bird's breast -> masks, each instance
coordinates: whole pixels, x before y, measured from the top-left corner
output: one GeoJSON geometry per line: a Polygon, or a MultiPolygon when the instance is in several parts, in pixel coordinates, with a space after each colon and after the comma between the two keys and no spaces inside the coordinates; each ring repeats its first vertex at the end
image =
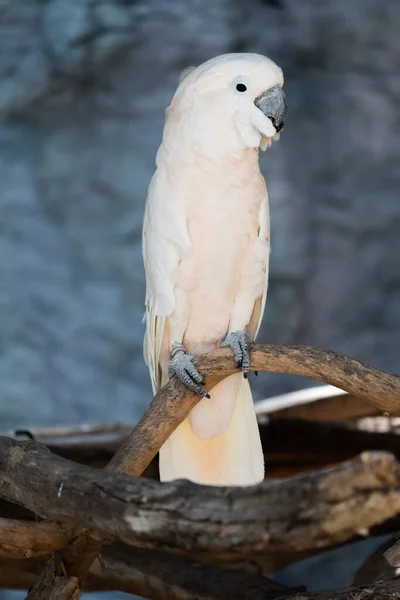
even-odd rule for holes
{"type": "Polygon", "coordinates": [[[224,181],[216,182],[210,180],[193,188],[187,202],[187,226],[191,247],[189,256],[179,264],[176,287],[187,296],[188,320],[185,336],[185,344],[192,353],[203,352],[217,345],[226,334],[244,266],[249,259],[249,252],[258,235],[260,207],[266,193],[264,180],[257,174],[254,178],[247,181],[245,185],[232,185],[224,181]]]}

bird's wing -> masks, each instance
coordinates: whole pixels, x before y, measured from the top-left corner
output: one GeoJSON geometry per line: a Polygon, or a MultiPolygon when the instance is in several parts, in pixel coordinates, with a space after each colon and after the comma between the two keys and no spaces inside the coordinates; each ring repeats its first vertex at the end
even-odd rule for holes
{"type": "Polygon", "coordinates": [[[268,287],[269,263],[269,249],[270,227],[270,221],[268,195],[266,193],[261,205],[259,220],[259,226],[258,235],[259,239],[265,241],[267,245],[267,251],[265,252],[263,257],[262,268],[264,275],[264,286],[262,295],[257,298],[255,302],[250,320],[246,330],[251,339],[255,339],[260,328],[265,307],[268,287]]]}
{"type": "Polygon", "coordinates": [[[180,261],[188,255],[190,248],[190,243],[186,228],[186,219],[183,211],[171,196],[171,188],[167,178],[158,170],[155,174],[150,184],[147,199],[144,219],[142,244],[144,265],[146,274],[146,290],[145,313],[146,330],[144,341],[144,359],[149,369],[154,394],[158,390],[161,384],[160,354],[167,317],[172,314],[175,306],[174,288],[177,269],[180,261]]]}

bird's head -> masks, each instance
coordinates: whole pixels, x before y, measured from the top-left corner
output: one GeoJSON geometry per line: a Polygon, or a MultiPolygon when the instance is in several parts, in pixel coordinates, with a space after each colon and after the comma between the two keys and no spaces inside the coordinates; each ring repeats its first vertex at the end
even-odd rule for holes
{"type": "Polygon", "coordinates": [[[283,85],[283,72],[273,61],[261,55],[245,54],[228,54],[216,57],[197,67],[188,69],[181,75],[181,81],[172,101],[170,109],[181,114],[191,115],[186,127],[196,129],[196,134],[207,138],[212,145],[228,136],[231,144],[234,134],[242,148],[260,148],[264,150],[272,144],[272,139],[278,139],[285,120],[287,110],[283,85]]]}

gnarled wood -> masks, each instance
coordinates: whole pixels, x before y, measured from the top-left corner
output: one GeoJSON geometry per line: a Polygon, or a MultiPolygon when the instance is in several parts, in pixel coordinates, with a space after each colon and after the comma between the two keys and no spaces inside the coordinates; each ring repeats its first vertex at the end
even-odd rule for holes
{"type": "Polygon", "coordinates": [[[345,588],[341,590],[301,593],[295,595],[285,596],[278,600],[394,600],[400,597],[400,580],[393,580],[395,581],[378,582],[364,586],[345,588]]]}
{"type": "MultiPolygon", "coordinates": [[[[138,595],[156,600],[230,600],[393,600],[400,597],[400,580],[371,583],[339,590],[307,593],[291,591],[258,575],[238,569],[223,569],[210,565],[202,564],[187,558],[177,557],[160,552],[130,549],[122,545],[112,545],[102,553],[103,567],[96,561],[90,570],[84,591],[106,591],[112,589],[138,595]]],[[[39,559],[12,561],[0,558],[0,587],[7,587],[13,589],[25,589],[30,586],[43,566],[43,561],[39,559]]]]}
{"type": "Polygon", "coordinates": [[[395,458],[387,453],[368,453],[334,468],[284,480],[269,480],[251,488],[213,488],[182,482],[163,484],[145,478],[134,478],[108,471],[88,468],[55,456],[34,442],[19,443],[2,437],[0,444],[0,496],[25,506],[42,517],[88,528],[100,537],[114,536],[131,545],[190,553],[210,560],[227,561],[257,560],[268,571],[276,570],[293,561],[367,534],[370,529],[400,516],[400,467],[395,458]]]}
{"type": "MultiPolygon", "coordinates": [[[[102,549],[101,561],[95,561],[91,567],[84,587],[85,591],[97,591],[116,590],[158,600],[216,600],[220,598],[229,598],[229,600],[267,600],[290,593],[290,589],[263,576],[250,567],[245,569],[229,568],[199,562],[190,558],[159,551],[132,548],[121,543],[115,543],[102,549]]],[[[0,586],[15,589],[26,589],[32,585],[43,567],[43,559],[19,560],[0,559],[0,586]]]]}
{"type": "MultiPolygon", "coordinates": [[[[259,414],[259,426],[267,469],[266,477],[284,477],[333,465],[368,450],[386,450],[400,458],[400,417],[376,416],[366,417],[348,422],[314,421],[297,418],[281,418],[279,413],[259,414]]],[[[28,433],[37,441],[45,444],[52,452],[69,459],[88,466],[105,467],[112,455],[127,438],[134,425],[110,425],[82,426],[38,429],[33,429],[28,433]]],[[[158,479],[158,461],[156,457],[142,475],[158,479]]],[[[28,434],[9,432],[7,437],[18,439],[29,439],[28,434]]],[[[12,517],[1,506],[0,510],[5,516],[12,517]]]]}
{"type": "Polygon", "coordinates": [[[385,558],[390,566],[392,567],[396,567],[396,568],[400,567],[400,540],[397,540],[394,544],[389,547],[384,553],[385,558]]]}
{"type": "MultiPolygon", "coordinates": [[[[301,375],[338,387],[367,401],[378,409],[388,413],[400,415],[400,377],[382,372],[345,356],[323,349],[301,346],[292,346],[254,345],[251,354],[251,369],[258,371],[280,372],[301,375]]],[[[140,475],[170,435],[185,418],[200,399],[197,395],[189,391],[173,377],[158,393],[127,441],[121,447],[110,462],[110,468],[133,475],[140,475]]],[[[205,376],[208,391],[218,382],[237,371],[231,350],[221,348],[195,359],[196,368],[205,376]]]]}
{"type": "Polygon", "coordinates": [[[44,555],[62,548],[67,545],[69,540],[73,534],[73,528],[52,523],[23,521],[0,518],[0,557],[14,558],[17,559],[44,555]]]}
{"type": "MultiPolygon", "coordinates": [[[[383,373],[347,357],[329,351],[308,347],[258,345],[252,347],[251,360],[251,369],[258,371],[270,371],[300,374],[333,385],[367,400],[380,410],[400,414],[400,377],[383,373]]],[[[149,464],[163,444],[200,399],[173,378],[154,398],[149,408],[128,439],[116,453],[107,468],[132,475],[140,475],[149,464]]],[[[230,349],[220,349],[196,359],[196,365],[206,379],[206,389],[209,390],[226,376],[236,372],[235,364],[230,349]]],[[[83,580],[85,569],[95,558],[100,548],[100,543],[96,544],[93,540],[88,541],[86,558],[82,545],[82,540],[75,541],[80,550],[76,553],[74,545],[65,558],[69,575],[78,574],[80,584],[83,580]],[[79,555],[80,564],[75,560],[79,555]]],[[[39,600],[38,595],[31,594],[29,600],[39,600]]],[[[38,589],[42,588],[39,582],[38,589]]]]}

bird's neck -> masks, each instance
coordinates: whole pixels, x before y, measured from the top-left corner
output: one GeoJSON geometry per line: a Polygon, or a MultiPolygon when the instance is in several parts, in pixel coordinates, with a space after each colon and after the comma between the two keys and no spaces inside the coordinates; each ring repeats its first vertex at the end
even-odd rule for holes
{"type": "Polygon", "coordinates": [[[172,145],[163,143],[160,149],[159,153],[163,160],[172,169],[199,170],[206,174],[222,176],[225,171],[231,177],[236,173],[239,177],[241,173],[245,173],[250,171],[259,170],[259,155],[258,148],[242,148],[223,143],[220,140],[218,144],[202,143],[202,140],[196,140],[196,143],[191,144],[182,142],[176,145],[172,145]]]}
{"type": "Polygon", "coordinates": [[[218,120],[211,118],[212,113],[203,115],[201,119],[195,118],[196,112],[192,111],[183,112],[177,111],[168,112],[163,135],[163,152],[168,158],[168,164],[174,163],[189,164],[201,163],[208,164],[210,169],[228,169],[247,168],[249,164],[258,166],[258,149],[259,137],[253,135],[253,139],[242,135],[241,128],[234,123],[232,119],[218,120]]]}

